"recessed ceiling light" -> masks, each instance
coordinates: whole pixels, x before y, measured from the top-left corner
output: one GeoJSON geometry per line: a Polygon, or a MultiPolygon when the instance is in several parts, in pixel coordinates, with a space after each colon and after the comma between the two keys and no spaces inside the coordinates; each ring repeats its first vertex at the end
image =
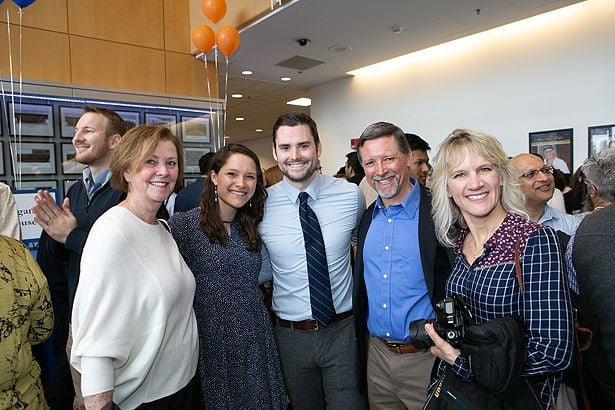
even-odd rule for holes
{"type": "Polygon", "coordinates": [[[351,50],[352,50],[352,48],[348,46],[342,45],[333,45],[329,47],[328,50],[329,51],[333,53],[345,53],[351,50]]]}
{"type": "Polygon", "coordinates": [[[306,106],[311,106],[311,100],[310,98],[302,97],[294,100],[288,101],[287,100],[286,104],[291,105],[303,106],[308,107],[306,106]]]}
{"type": "Polygon", "coordinates": [[[262,129],[257,129],[254,131],[258,132],[262,132],[264,130],[262,129]]]}
{"type": "Polygon", "coordinates": [[[243,70],[241,73],[241,74],[246,75],[252,75],[253,73],[252,71],[248,70],[243,70]]]}
{"type": "Polygon", "coordinates": [[[236,117],[235,120],[238,121],[243,121],[246,119],[243,117],[236,117]]]}
{"type": "Polygon", "coordinates": [[[242,98],[243,96],[242,94],[236,93],[237,94],[232,94],[231,97],[234,98],[242,98]]]}
{"type": "Polygon", "coordinates": [[[280,80],[285,82],[290,81],[291,81],[291,78],[289,77],[281,77],[280,80]]]}

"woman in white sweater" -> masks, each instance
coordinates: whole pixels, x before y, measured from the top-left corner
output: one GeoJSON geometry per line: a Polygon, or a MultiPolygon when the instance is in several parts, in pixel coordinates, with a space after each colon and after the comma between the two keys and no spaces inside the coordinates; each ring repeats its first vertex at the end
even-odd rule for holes
{"type": "Polygon", "coordinates": [[[91,230],[82,256],[80,282],[76,293],[72,315],[73,346],[71,353],[71,363],[81,374],[81,385],[87,409],[111,408],[115,404],[123,409],[146,408],[192,409],[200,407],[199,382],[194,380],[198,358],[198,335],[192,306],[195,289],[194,277],[180,255],[177,247],[167,228],[156,219],[156,211],[173,190],[183,168],[182,148],[179,141],[166,127],[140,126],[129,131],[115,150],[111,166],[113,187],[127,193],[127,199],[100,216],[91,230]]]}

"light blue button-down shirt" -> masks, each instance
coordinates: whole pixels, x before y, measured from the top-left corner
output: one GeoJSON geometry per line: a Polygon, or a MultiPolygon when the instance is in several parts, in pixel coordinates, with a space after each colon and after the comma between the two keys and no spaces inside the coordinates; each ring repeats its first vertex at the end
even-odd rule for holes
{"type": "Polygon", "coordinates": [[[562,212],[548,205],[545,205],[545,210],[538,222],[539,223],[550,227],[557,231],[562,231],[572,237],[575,233],[577,228],[581,220],[574,216],[562,212]]]}
{"type": "MultiPolygon", "coordinates": [[[[259,225],[259,232],[271,262],[270,266],[263,259],[263,271],[270,267],[274,285],[272,308],[279,318],[295,321],[312,319],[304,238],[299,216],[299,190],[284,180],[269,188],[263,221],[259,225]]],[[[308,204],[317,215],[321,228],[325,245],[334,305],[338,314],[352,309],[352,270],[350,260],[351,239],[355,236],[359,221],[365,209],[365,200],[358,186],[343,180],[320,174],[316,174],[315,178],[305,190],[309,195],[308,204]]],[[[261,273],[261,281],[268,275],[261,273]]]]}
{"type": "Polygon", "coordinates": [[[368,298],[368,314],[367,325],[371,335],[396,340],[409,340],[409,322],[420,319],[431,319],[435,316],[425,282],[418,240],[420,189],[413,178],[413,188],[399,205],[392,205],[385,209],[381,197],[377,198],[370,226],[365,240],[363,253],[364,275],[368,298]]]}
{"type": "Polygon", "coordinates": [[[98,174],[95,179],[92,177],[92,173],[90,167],[86,167],[82,172],[83,180],[87,190],[88,199],[91,200],[94,194],[105,184],[111,179],[112,174],[109,169],[105,169],[98,174]]]}

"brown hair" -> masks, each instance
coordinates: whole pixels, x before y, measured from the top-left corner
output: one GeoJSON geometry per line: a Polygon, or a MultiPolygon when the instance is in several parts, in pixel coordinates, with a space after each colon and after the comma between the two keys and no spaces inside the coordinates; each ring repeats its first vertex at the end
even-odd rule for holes
{"type": "Polygon", "coordinates": [[[181,181],[184,164],[183,151],[180,140],[167,128],[159,126],[147,125],[142,125],[131,129],[123,137],[115,150],[114,149],[110,168],[112,173],[111,184],[116,190],[126,193],[128,192],[128,184],[124,177],[124,173],[131,169],[137,171],[141,169],[145,161],[155,150],[159,142],[164,141],[171,141],[174,145],[177,151],[178,166],[179,170],[178,175],[178,181],[181,181]]]}
{"type": "Polygon", "coordinates": [[[99,114],[103,116],[107,119],[107,125],[105,133],[106,137],[109,137],[113,135],[118,134],[122,137],[127,131],[127,127],[124,120],[114,111],[106,108],[87,105],[84,108],[84,113],[94,113],[99,114]]]}
{"type": "MultiPolygon", "coordinates": [[[[240,144],[229,144],[216,153],[212,160],[210,167],[210,172],[219,173],[221,168],[225,165],[229,157],[234,154],[242,154],[253,160],[256,168],[257,180],[255,192],[252,198],[241,208],[237,212],[236,218],[240,225],[240,231],[247,243],[247,249],[251,251],[259,251],[261,247],[261,242],[258,235],[257,226],[262,220],[264,212],[264,205],[267,194],[264,185],[264,180],[258,157],[251,150],[240,144]]],[[[219,207],[215,192],[216,188],[211,179],[207,177],[201,199],[200,227],[209,238],[211,243],[219,242],[225,247],[228,242],[228,236],[220,216],[219,207]]]]}
{"type": "Polygon", "coordinates": [[[288,126],[292,127],[300,125],[307,125],[314,140],[315,146],[319,145],[320,141],[316,123],[309,115],[303,113],[297,112],[291,112],[280,115],[275,122],[273,128],[272,137],[273,135],[273,142],[274,148],[276,142],[277,130],[282,126],[288,126]]]}

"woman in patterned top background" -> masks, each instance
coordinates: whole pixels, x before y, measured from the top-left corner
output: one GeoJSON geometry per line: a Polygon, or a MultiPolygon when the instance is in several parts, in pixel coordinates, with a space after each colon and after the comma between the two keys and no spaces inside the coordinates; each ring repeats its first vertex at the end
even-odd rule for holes
{"type": "MultiPolygon", "coordinates": [[[[531,222],[523,210],[524,197],[517,186],[514,171],[499,142],[492,136],[458,128],[443,141],[435,158],[432,190],[434,219],[438,238],[443,244],[453,247],[455,256],[453,270],[446,284],[446,295],[459,294],[478,325],[498,317],[517,316],[522,318],[526,327],[527,357],[522,376],[544,376],[538,386],[543,408],[552,408],[561,381],[562,371],[570,365],[572,354],[572,326],[571,306],[564,280],[557,235],[551,228],[531,222]],[[522,267],[522,289],[518,282],[515,267],[516,252],[522,267]]],[[[428,323],[425,330],[436,345],[430,349],[439,359],[438,376],[448,366],[461,379],[473,379],[472,371],[466,359],[434,331],[428,323]]]]}
{"type": "Polygon", "coordinates": [[[47,407],[40,378],[41,368],[32,356],[31,345],[41,343],[51,334],[53,327],[53,311],[47,281],[28,249],[22,243],[0,234],[0,409],[46,409],[47,407]]]}

